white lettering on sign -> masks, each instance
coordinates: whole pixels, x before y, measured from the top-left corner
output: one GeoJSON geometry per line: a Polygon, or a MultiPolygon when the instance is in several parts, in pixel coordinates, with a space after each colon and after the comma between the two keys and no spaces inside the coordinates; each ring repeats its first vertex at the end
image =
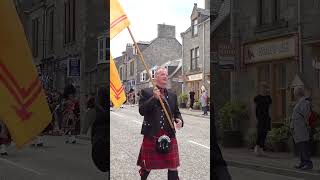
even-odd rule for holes
{"type": "Polygon", "coordinates": [[[188,78],[189,81],[193,81],[202,80],[203,78],[203,74],[202,73],[200,74],[189,75],[188,78]]]}
{"type": "Polygon", "coordinates": [[[246,46],[245,47],[245,62],[247,63],[251,63],[265,61],[279,59],[287,58],[292,57],[296,55],[295,46],[295,37],[292,37],[288,38],[284,38],[273,40],[265,41],[260,43],[250,44],[246,46]]]}

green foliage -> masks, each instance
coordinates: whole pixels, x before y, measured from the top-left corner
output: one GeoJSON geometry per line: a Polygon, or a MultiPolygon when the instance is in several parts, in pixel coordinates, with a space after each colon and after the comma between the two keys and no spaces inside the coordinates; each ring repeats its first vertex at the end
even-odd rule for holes
{"type": "Polygon", "coordinates": [[[253,148],[255,146],[257,137],[257,133],[256,128],[253,128],[249,129],[247,134],[245,138],[246,144],[247,144],[249,148],[253,148]]]}
{"type": "Polygon", "coordinates": [[[201,103],[197,101],[195,101],[193,105],[193,109],[199,110],[201,106],[201,103]]]}
{"type": "Polygon", "coordinates": [[[188,94],[185,93],[181,93],[178,98],[178,102],[179,104],[183,103],[187,103],[188,99],[188,94]]]}
{"type": "Polygon", "coordinates": [[[290,130],[290,126],[286,123],[284,123],[284,125],[278,128],[273,128],[268,134],[267,139],[271,144],[278,143],[287,143],[289,138],[291,134],[290,130]]]}
{"type": "Polygon", "coordinates": [[[313,136],[314,141],[319,142],[320,142],[320,127],[317,127],[315,131],[315,134],[313,136]]]}
{"type": "Polygon", "coordinates": [[[239,130],[239,125],[240,121],[247,120],[248,120],[248,112],[245,104],[238,102],[227,102],[219,111],[219,127],[225,130],[239,130]]]}

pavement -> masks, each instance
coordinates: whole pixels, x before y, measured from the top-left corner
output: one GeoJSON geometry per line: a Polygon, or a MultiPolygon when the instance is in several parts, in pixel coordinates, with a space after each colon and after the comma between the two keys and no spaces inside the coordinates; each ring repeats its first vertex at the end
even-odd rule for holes
{"type": "MultiPolygon", "coordinates": [[[[143,117],[138,113],[137,108],[139,107],[130,107],[132,106],[115,110],[110,112],[111,116],[110,125],[111,135],[110,139],[111,151],[111,173],[110,175],[112,180],[131,180],[140,179],[138,172],[139,168],[136,164],[143,136],[140,134],[143,117]]],[[[183,114],[185,125],[181,130],[177,130],[177,135],[180,157],[179,175],[181,180],[210,180],[210,121],[203,117],[199,116],[183,114]]],[[[155,170],[150,173],[148,180],[162,180],[167,179],[167,170],[155,170]]]]}
{"type": "Polygon", "coordinates": [[[44,147],[36,147],[27,146],[19,151],[12,144],[8,149],[9,156],[0,157],[0,180],[77,180],[107,180],[107,173],[103,173],[98,170],[93,163],[91,157],[91,142],[78,139],[77,144],[66,144],[64,136],[44,136],[44,147]]]}
{"type": "MultiPolygon", "coordinates": [[[[293,166],[299,162],[297,157],[290,153],[283,153],[265,152],[265,155],[261,157],[258,157],[254,155],[252,150],[246,149],[244,148],[230,149],[222,148],[223,155],[229,166],[232,174],[235,178],[233,179],[243,179],[239,177],[245,177],[243,172],[248,171],[248,175],[250,172],[249,171],[259,172],[255,174],[267,173],[271,175],[275,175],[288,178],[298,179],[311,180],[320,179],[320,157],[314,157],[312,158],[314,165],[314,169],[309,171],[303,171],[294,169],[293,166]]],[[[277,179],[276,177],[271,179],[277,179]]],[[[255,177],[260,177],[256,175],[255,177]]],[[[282,180],[282,178],[278,179],[282,180]]]]}

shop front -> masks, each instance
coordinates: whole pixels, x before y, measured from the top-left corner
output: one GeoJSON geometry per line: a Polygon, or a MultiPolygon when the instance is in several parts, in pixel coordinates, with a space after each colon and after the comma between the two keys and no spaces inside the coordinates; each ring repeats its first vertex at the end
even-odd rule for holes
{"type": "MultiPolygon", "coordinates": [[[[259,93],[259,84],[264,83],[268,84],[267,92],[271,96],[272,100],[271,116],[273,124],[281,123],[287,116],[293,100],[291,84],[297,72],[298,53],[297,38],[294,34],[285,36],[274,38],[252,43],[245,44],[243,48],[243,62],[248,73],[249,78],[252,83],[251,87],[255,89],[249,94],[251,107],[254,107],[253,102],[254,97],[259,93]]],[[[253,116],[254,114],[254,108],[251,109],[253,116]]]]}
{"type": "Polygon", "coordinates": [[[199,100],[199,99],[201,95],[201,87],[203,84],[203,73],[198,73],[200,74],[187,75],[187,82],[186,80],[187,87],[187,91],[185,92],[189,93],[192,90],[194,90],[195,94],[195,100],[199,100]]]}

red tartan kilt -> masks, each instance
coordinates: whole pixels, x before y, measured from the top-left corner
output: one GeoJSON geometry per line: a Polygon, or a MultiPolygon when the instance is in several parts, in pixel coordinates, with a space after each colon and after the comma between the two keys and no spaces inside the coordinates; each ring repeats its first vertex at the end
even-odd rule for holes
{"type": "MultiPolygon", "coordinates": [[[[156,138],[149,138],[144,136],[139,155],[137,163],[137,165],[144,169],[174,169],[180,166],[179,155],[178,146],[176,138],[171,138],[171,144],[170,151],[166,154],[162,154],[157,152],[156,149],[156,138]]],[[[159,137],[164,134],[166,134],[165,131],[161,130],[157,135],[157,137],[159,137]]]]}

